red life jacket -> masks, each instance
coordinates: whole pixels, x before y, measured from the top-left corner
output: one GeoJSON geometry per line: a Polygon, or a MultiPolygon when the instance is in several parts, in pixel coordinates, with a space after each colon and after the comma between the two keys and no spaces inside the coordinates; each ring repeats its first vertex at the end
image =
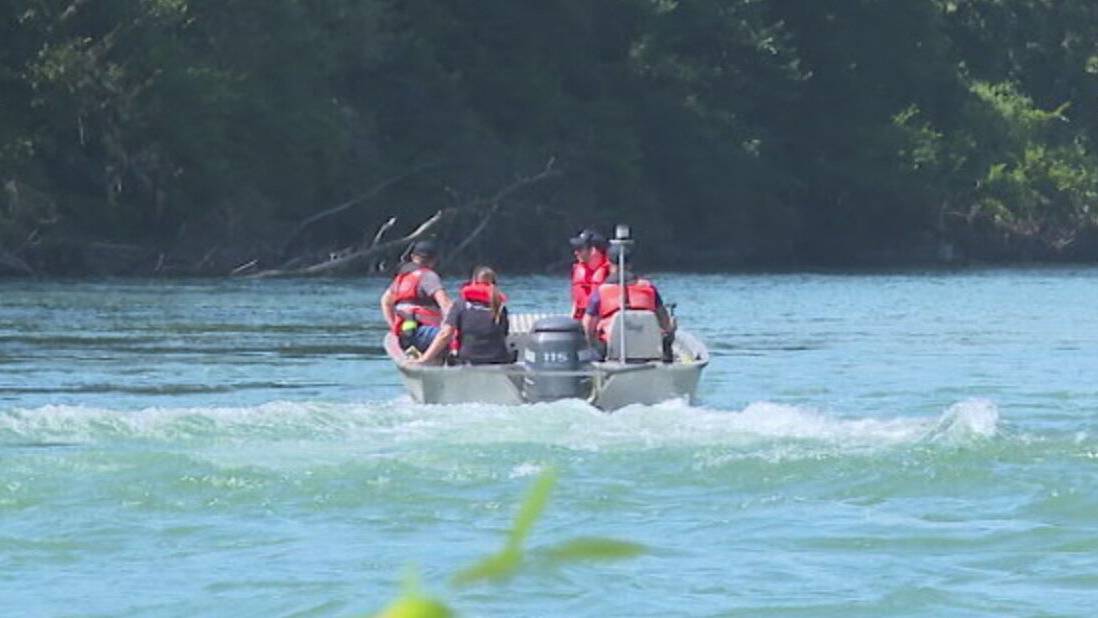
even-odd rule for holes
{"type": "MultiPolygon", "coordinates": [[[[486,305],[491,305],[492,299],[492,290],[496,287],[494,284],[470,282],[461,288],[460,294],[463,299],[470,302],[474,302],[486,305]]],[[[502,303],[507,303],[507,296],[501,292],[500,293],[502,303]]]]}
{"type": "Polygon", "coordinates": [[[592,253],[591,279],[592,287],[592,291],[606,281],[609,276],[611,265],[606,255],[596,248],[592,253]]]}
{"type": "Polygon", "coordinates": [[[398,318],[393,326],[393,330],[399,335],[402,323],[406,320],[413,320],[422,325],[431,326],[440,326],[442,319],[441,311],[434,304],[433,299],[421,298],[419,291],[420,282],[424,273],[432,271],[422,266],[397,275],[392,283],[391,288],[398,318]]]}
{"type": "MultiPolygon", "coordinates": [[[[606,341],[609,329],[614,317],[622,308],[622,297],[620,284],[615,283],[604,283],[598,287],[599,299],[599,319],[597,330],[600,340],[606,341]]],[[[628,296],[628,310],[643,310],[655,312],[657,310],[656,289],[647,279],[638,279],[626,285],[626,292],[628,296]]]]}
{"type": "Polygon", "coordinates": [[[573,265],[571,290],[572,294],[573,318],[580,319],[583,315],[587,306],[590,295],[597,287],[605,281],[609,274],[610,264],[601,251],[594,249],[592,253],[592,258],[586,263],[577,262],[573,265]]]}

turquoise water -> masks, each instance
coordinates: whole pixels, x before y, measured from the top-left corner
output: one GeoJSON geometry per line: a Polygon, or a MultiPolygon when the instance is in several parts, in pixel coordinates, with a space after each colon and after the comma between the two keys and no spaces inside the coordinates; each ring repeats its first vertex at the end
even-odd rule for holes
{"type": "MultiPolygon", "coordinates": [[[[845,275],[657,276],[665,297],[678,302],[681,322],[707,341],[714,356],[694,407],[675,402],[605,415],[577,401],[522,407],[412,405],[382,353],[376,307],[379,281],[0,282],[0,616],[363,615],[393,599],[405,566],[418,564],[425,586],[468,616],[1090,616],[1098,596],[1098,269],[1035,269],[940,273],[845,275]],[[529,542],[536,547],[580,535],[605,535],[646,544],[651,553],[627,562],[559,567],[536,563],[510,583],[451,590],[448,575],[499,546],[523,491],[540,470],[551,464],[561,475],[552,503],[529,542]]],[[[543,277],[506,282],[516,310],[566,302],[565,282],[543,277]]]]}

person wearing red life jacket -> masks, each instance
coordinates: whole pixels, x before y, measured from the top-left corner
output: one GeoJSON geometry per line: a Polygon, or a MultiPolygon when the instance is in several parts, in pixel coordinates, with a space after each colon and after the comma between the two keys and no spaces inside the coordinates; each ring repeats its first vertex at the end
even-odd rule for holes
{"type": "Polygon", "coordinates": [[[491,268],[482,266],[475,269],[470,282],[463,286],[460,293],[461,299],[456,302],[444,321],[441,331],[421,357],[412,362],[429,363],[442,356],[448,348],[451,340],[457,339],[457,360],[462,363],[477,365],[488,364],[502,364],[514,362],[506,341],[509,330],[509,320],[506,306],[507,296],[497,288],[497,275],[491,268]]]}
{"type": "Polygon", "coordinates": [[[438,334],[445,314],[450,308],[452,303],[443,286],[439,275],[433,270],[437,257],[437,252],[432,241],[418,241],[413,245],[410,260],[401,266],[393,281],[383,294],[380,300],[382,314],[390,328],[399,338],[402,348],[414,347],[421,351],[426,350],[438,334]]]}
{"type": "Polygon", "coordinates": [[[572,318],[578,320],[583,317],[589,297],[594,290],[605,281],[609,273],[610,265],[606,257],[607,242],[599,233],[591,229],[585,229],[570,241],[576,260],[573,265],[571,282],[572,318]]]}
{"type": "Polygon", "coordinates": [[[608,257],[611,267],[607,280],[596,288],[589,298],[582,322],[589,341],[605,356],[608,335],[614,316],[625,306],[631,310],[651,311],[655,314],[663,334],[664,359],[669,361],[671,347],[677,325],[675,320],[667,310],[657,289],[649,280],[636,276],[628,270],[630,260],[628,252],[624,254],[626,299],[622,298],[623,294],[618,275],[618,262],[623,248],[619,245],[611,246],[608,257]]]}

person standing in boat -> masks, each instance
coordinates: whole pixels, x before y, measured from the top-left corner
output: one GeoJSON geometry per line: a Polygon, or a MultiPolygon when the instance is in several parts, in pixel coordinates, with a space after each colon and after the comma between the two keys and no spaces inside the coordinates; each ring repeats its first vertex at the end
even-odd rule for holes
{"type": "Polygon", "coordinates": [[[456,340],[457,359],[462,363],[476,365],[509,363],[513,360],[506,341],[509,330],[509,319],[506,306],[507,296],[497,287],[497,275],[490,267],[480,266],[475,269],[470,282],[462,287],[459,300],[448,313],[439,334],[421,357],[410,362],[427,363],[439,358],[450,348],[450,342],[456,340]]]}
{"type": "Polygon", "coordinates": [[[428,349],[440,331],[443,316],[449,311],[452,303],[442,284],[441,279],[434,269],[438,254],[433,242],[424,240],[418,241],[413,245],[409,261],[402,265],[393,281],[383,294],[380,300],[382,314],[386,322],[399,339],[402,349],[414,347],[422,352],[428,349]]]}
{"type": "Polygon", "coordinates": [[[628,268],[630,264],[629,253],[622,245],[613,245],[609,251],[610,271],[606,281],[598,286],[588,299],[582,321],[587,338],[598,350],[601,356],[605,357],[609,332],[614,317],[625,305],[628,310],[652,311],[656,316],[663,334],[663,354],[665,362],[671,359],[671,346],[676,328],[676,322],[665,306],[656,286],[646,279],[635,276],[628,268]],[[619,281],[618,268],[619,259],[623,261],[626,267],[624,278],[627,298],[623,304],[622,291],[619,281]]]}
{"type": "Polygon", "coordinates": [[[583,317],[590,296],[599,285],[606,281],[610,270],[610,265],[606,256],[607,242],[601,234],[589,228],[582,231],[570,241],[576,260],[573,265],[571,282],[572,318],[578,320],[583,317]]]}

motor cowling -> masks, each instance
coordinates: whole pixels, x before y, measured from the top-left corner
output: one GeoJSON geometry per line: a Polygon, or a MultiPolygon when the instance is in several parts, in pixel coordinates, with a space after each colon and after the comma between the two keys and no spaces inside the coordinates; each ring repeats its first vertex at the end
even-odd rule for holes
{"type": "Polygon", "coordinates": [[[583,398],[588,395],[590,380],[580,375],[552,375],[552,372],[577,372],[591,360],[587,343],[580,323],[568,317],[550,317],[541,319],[534,323],[522,357],[528,373],[524,378],[524,396],[527,401],[546,401],[568,398],[583,398]]]}

